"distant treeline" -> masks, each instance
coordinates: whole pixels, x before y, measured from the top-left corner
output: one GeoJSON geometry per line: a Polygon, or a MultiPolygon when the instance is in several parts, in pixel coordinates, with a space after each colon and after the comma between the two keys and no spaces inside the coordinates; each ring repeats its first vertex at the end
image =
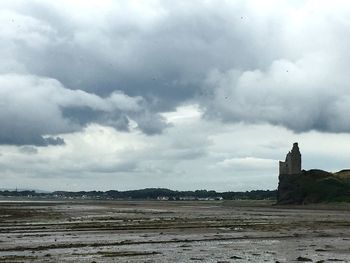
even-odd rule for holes
{"type": "Polygon", "coordinates": [[[124,191],[111,190],[107,191],[80,191],[76,192],[62,191],[57,191],[49,193],[39,193],[30,190],[24,191],[0,191],[0,196],[28,197],[51,198],[93,199],[124,199],[145,200],[150,199],[157,200],[194,200],[198,199],[201,200],[206,199],[210,200],[217,199],[217,200],[224,199],[226,200],[239,199],[262,200],[267,199],[276,199],[277,195],[277,190],[269,191],[271,190],[259,190],[240,192],[217,192],[213,190],[177,191],[161,188],[147,188],[147,189],[124,191]]]}

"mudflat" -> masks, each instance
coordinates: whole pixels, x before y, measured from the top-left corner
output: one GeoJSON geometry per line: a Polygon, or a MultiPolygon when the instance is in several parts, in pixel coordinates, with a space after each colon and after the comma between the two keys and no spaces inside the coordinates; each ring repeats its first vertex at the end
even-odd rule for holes
{"type": "Polygon", "coordinates": [[[20,201],[2,200],[0,204],[0,262],[173,262],[330,262],[350,262],[350,204],[337,204],[297,206],[275,206],[271,201],[93,201],[89,200],[73,201],[20,201]]]}

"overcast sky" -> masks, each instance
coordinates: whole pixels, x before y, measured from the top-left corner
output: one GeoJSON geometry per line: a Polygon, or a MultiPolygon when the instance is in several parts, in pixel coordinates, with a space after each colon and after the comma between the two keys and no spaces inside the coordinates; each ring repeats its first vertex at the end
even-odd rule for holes
{"type": "Polygon", "coordinates": [[[212,189],[219,191],[265,189],[276,189],[278,181],[278,160],[283,160],[294,142],[299,142],[304,169],[318,168],[333,171],[350,167],[350,1],[290,1],[268,0],[264,1],[158,0],[65,0],[58,1],[40,0],[1,0],[0,8],[0,188],[29,188],[47,190],[121,190],[151,187],[163,187],[179,190],[212,189]]]}

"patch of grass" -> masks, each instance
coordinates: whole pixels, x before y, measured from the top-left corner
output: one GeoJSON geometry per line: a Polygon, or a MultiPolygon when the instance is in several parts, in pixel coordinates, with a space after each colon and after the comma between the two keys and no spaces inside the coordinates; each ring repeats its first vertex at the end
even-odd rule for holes
{"type": "Polygon", "coordinates": [[[279,182],[280,196],[279,203],[284,204],[303,204],[308,203],[331,202],[350,202],[350,180],[321,170],[310,170],[308,171],[303,171],[303,173],[299,175],[281,175],[279,178],[279,182]]]}

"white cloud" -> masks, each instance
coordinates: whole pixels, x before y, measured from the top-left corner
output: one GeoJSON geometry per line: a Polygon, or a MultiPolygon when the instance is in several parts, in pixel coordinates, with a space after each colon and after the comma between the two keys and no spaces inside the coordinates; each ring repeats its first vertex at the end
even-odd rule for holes
{"type": "Polygon", "coordinates": [[[233,169],[247,171],[266,170],[270,171],[274,169],[275,169],[277,161],[277,160],[266,159],[260,158],[250,157],[247,157],[243,158],[235,158],[225,159],[217,164],[218,166],[227,169],[235,170],[233,169]]]}
{"type": "Polygon", "coordinates": [[[44,48],[52,39],[56,34],[55,30],[45,23],[33,17],[27,15],[23,15],[10,10],[0,10],[0,40],[3,42],[10,42],[14,43],[16,42],[20,45],[24,45],[36,49],[40,48],[44,48]]]}
{"type": "Polygon", "coordinates": [[[169,123],[179,123],[197,121],[202,117],[202,113],[199,107],[199,105],[195,104],[189,104],[191,105],[186,105],[179,107],[177,107],[175,111],[162,113],[162,115],[166,120],[169,123]]]}

